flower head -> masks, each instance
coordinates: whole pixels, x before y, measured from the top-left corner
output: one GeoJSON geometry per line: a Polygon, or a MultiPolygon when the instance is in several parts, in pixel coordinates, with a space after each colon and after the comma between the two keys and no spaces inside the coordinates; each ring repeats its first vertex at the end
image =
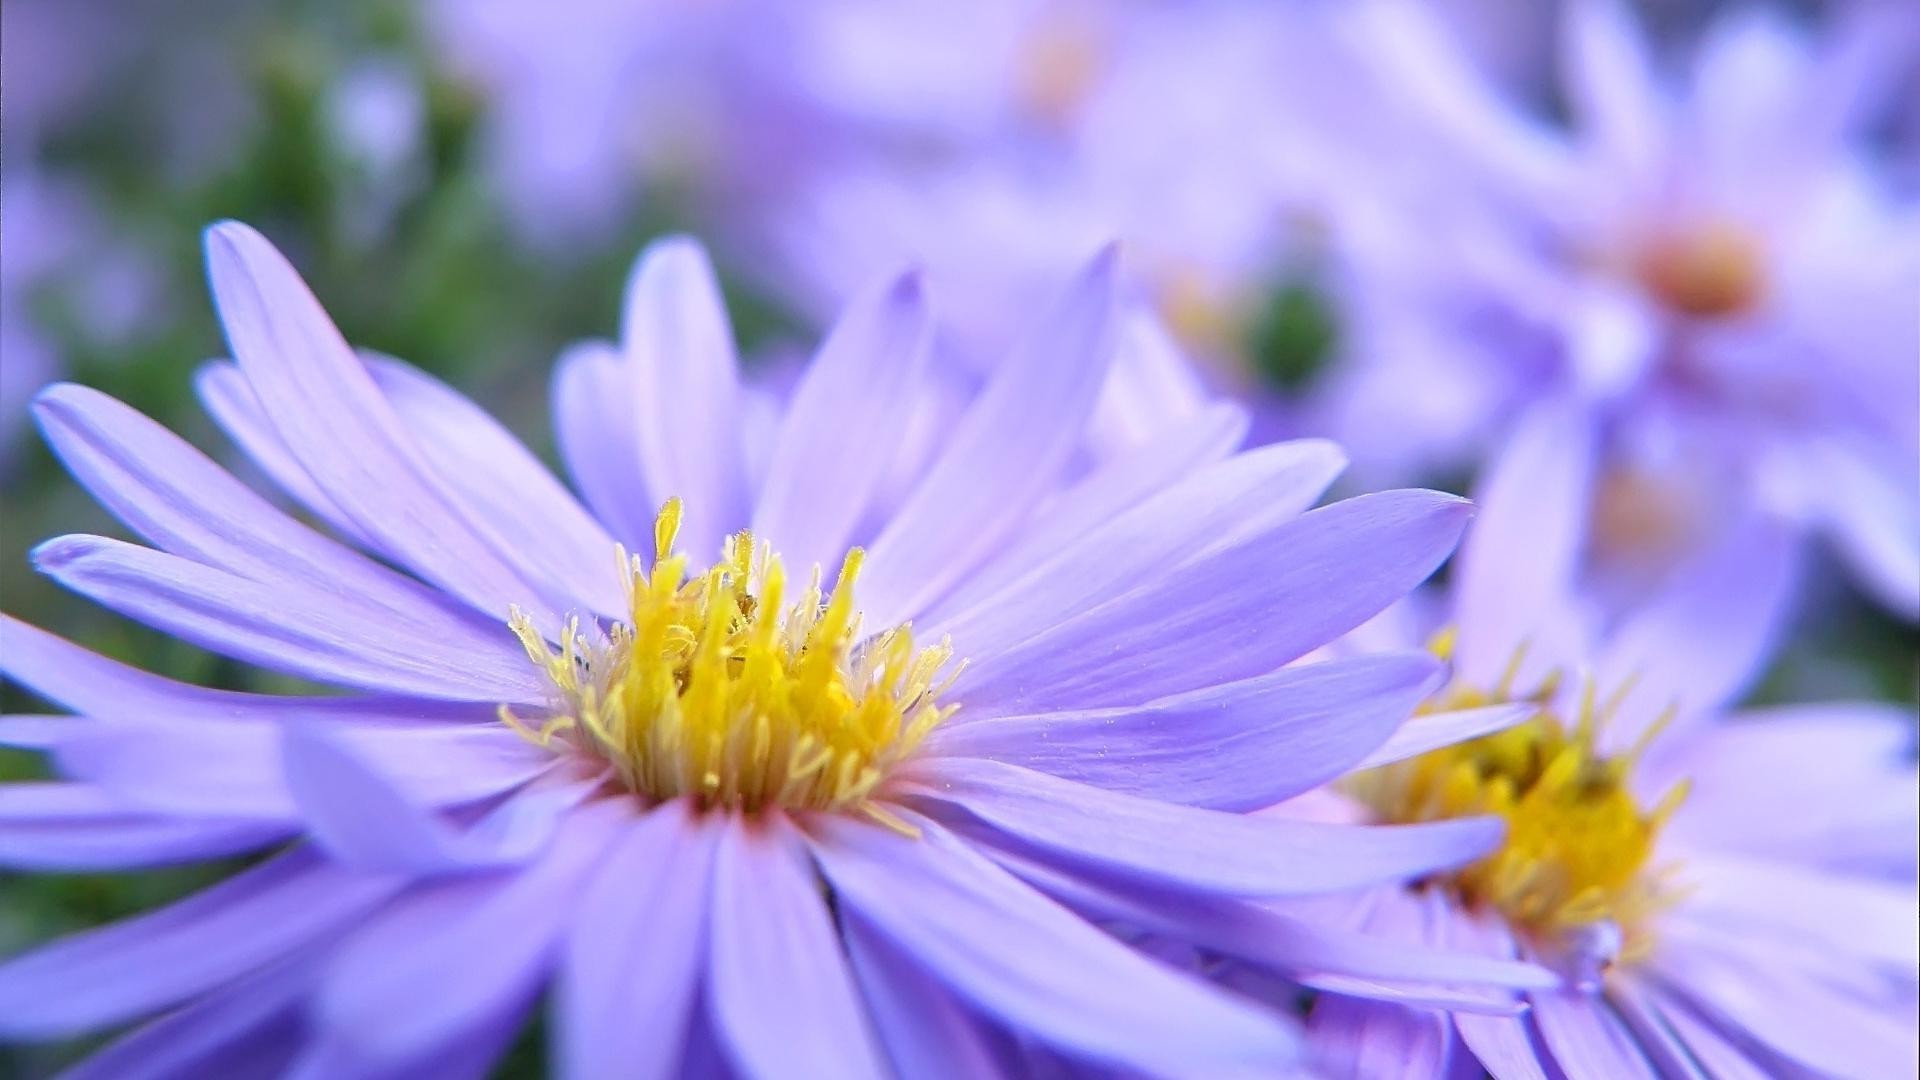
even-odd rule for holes
{"type": "Polygon", "coordinates": [[[165,1013],[104,1052],[97,1068],[160,1060],[211,1075],[258,1063],[343,1076],[486,1064],[543,989],[553,988],[557,1063],[567,1075],[660,1075],[709,1066],[755,1075],[913,1075],[932,1065],[990,1072],[1011,1035],[1071,1059],[1163,1075],[1283,1069],[1300,1048],[1289,1025],[1096,929],[1107,918],[1197,938],[1262,929],[1273,967],[1367,978],[1542,985],[1534,966],[1379,947],[1267,913],[1257,901],[1353,889],[1458,867],[1491,849],[1501,824],[1478,818],[1379,828],[1306,824],[1227,813],[1274,802],[1342,773],[1389,734],[1429,683],[1436,664],[1418,655],[1289,666],[1408,592],[1448,553],[1468,513],[1464,501],[1430,492],[1386,492],[1309,511],[1341,464],[1325,443],[1234,453],[1245,417],[1214,405],[1108,466],[1081,451],[1116,346],[1115,256],[1100,253],[955,420],[925,419],[930,337],[924,283],[911,273],[870,290],[845,313],[784,402],[741,382],[712,271],[691,242],[664,240],[643,256],[630,284],[622,342],[573,349],[555,376],[555,429],[586,506],[473,403],[401,362],[353,353],[287,264],[258,233],[230,223],[208,233],[210,278],[236,361],[207,368],[200,386],[213,414],[265,473],[335,535],[308,528],[133,409],[76,385],[48,388],[36,404],[44,434],[73,474],[153,548],[90,535],[54,538],[34,552],[43,573],[108,607],[219,654],[345,690],[321,697],[215,692],[140,673],[10,619],[0,623],[6,675],[77,714],[0,721],[6,742],[46,750],[62,781],[0,788],[0,858],[16,868],[122,868],[273,851],[250,869],[180,904],[0,963],[0,1033],[51,1038],[165,1013]]]}
{"type": "Polygon", "coordinates": [[[1592,405],[1580,418],[1599,434],[1601,470],[1587,556],[1632,599],[1719,541],[1716,525],[1764,510],[1827,538],[1867,592],[1910,619],[1920,617],[1920,426],[1910,405],[1920,390],[1910,348],[1920,250],[1913,202],[1877,164],[1869,139],[1920,39],[1920,21],[1908,7],[1867,4],[1839,9],[1820,37],[1766,12],[1733,9],[1716,18],[1681,73],[1671,77],[1620,0],[1583,0],[1568,7],[1562,59],[1569,124],[1548,123],[1486,87],[1422,5],[1383,0],[1354,6],[1360,67],[1395,152],[1412,143],[1451,167],[1365,209],[1396,224],[1345,240],[1371,320],[1430,347],[1372,350],[1341,371],[1325,393],[1323,421],[1365,462],[1395,459],[1418,470],[1478,460],[1535,405],[1574,393],[1592,405]]]}
{"type": "Polygon", "coordinates": [[[1562,974],[1561,986],[1525,992],[1526,1016],[1492,1015],[1486,1007],[1437,1015],[1355,995],[1323,998],[1309,1022],[1310,1037],[1331,1070],[1364,1070],[1368,1055],[1406,1055],[1435,1072],[1465,1054],[1496,1074],[1666,1075],[1747,1070],[1760,1074],[1903,1075],[1915,1065],[1910,1009],[1920,948],[1913,921],[1914,773],[1898,708],[1838,704],[1729,714],[1773,640],[1792,580],[1790,548],[1777,526],[1755,525],[1680,575],[1645,608],[1597,628],[1567,580],[1595,465],[1591,439],[1551,410],[1532,419],[1495,463],[1481,500],[1484,511],[1461,556],[1441,648],[1453,661],[1453,679],[1409,727],[1432,726],[1437,736],[1417,753],[1345,779],[1339,787],[1359,820],[1428,821],[1495,812],[1511,825],[1501,845],[1477,862],[1375,895],[1351,910],[1362,926],[1409,941],[1470,946],[1496,957],[1527,956],[1562,974]],[[1463,742],[1433,743],[1480,726],[1473,716],[1500,702],[1521,705],[1522,722],[1463,742]]]}

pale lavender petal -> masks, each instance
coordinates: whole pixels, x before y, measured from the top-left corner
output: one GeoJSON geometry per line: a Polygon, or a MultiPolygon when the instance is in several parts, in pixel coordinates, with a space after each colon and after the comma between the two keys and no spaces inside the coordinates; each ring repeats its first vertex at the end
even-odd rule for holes
{"type": "Polygon", "coordinates": [[[1555,1063],[1569,1080],[1627,1080],[1638,1077],[1655,1080],[1654,1072],[1603,998],[1594,993],[1570,990],[1532,994],[1532,1016],[1555,1063]]]}
{"type": "Polygon", "coordinates": [[[616,348],[607,342],[589,341],[570,346],[556,363],[551,392],[555,440],[568,472],[589,507],[612,534],[632,552],[651,553],[654,515],[666,498],[650,492],[640,470],[632,379],[616,348]]]}
{"type": "Polygon", "coordinates": [[[1645,993],[1630,977],[1616,976],[1609,981],[1607,998],[1659,1076],[1673,1080],[1707,1080],[1708,1075],[1695,1065],[1685,1044],[1662,1018],[1645,993]]]}
{"type": "MultiPolygon", "coordinates": [[[[1411,889],[1392,885],[1374,891],[1362,924],[1361,939],[1410,951],[1435,967],[1469,967],[1460,958],[1476,954],[1470,946],[1465,953],[1448,952],[1458,932],[1451,924],[1471,917],[1439,889],[1411,889]]],[[[1337,973],[1302,976],[1301,984],[1344,997],[1371,999],[1407,1008],[1444,1008],[1470,1015],[1517,1016],[1526,1010],[1523,1001],[1508,989],[1516,981],[1510,976],[1490,986],[1479,980],[1447,986],[1429,985],[1441,977],[1429,975],[1425,984],[1408,985],[1403,979],[1387,982],[1337,973]]],[[[1481,958],[1486,968],[1524,970],[1534,977],[1528,986],[1535,989],[1559,986],[1559,977],[1541,967],[1519,964],[1498,956],[1481,958]]]]}
{"type": "Polygon", "coordinates": [[[1684,720],[1732,704],[1761,669],[1783,631],[1795,585],[1796,543],[1783,527],[1758,521],[1731,528],[1724,540],[1674,572],[1672,583],[1636,612],[1612,636],[1595,668],[1603,694],[1630,688],[1604,734],[1614,745],[1625,746],[1667,709],[1677,709],[1684,720]]]}
{"type": "Polygon", "coordinates": [[[1659,151],[1669,112],[1655,78],[1643,33],[1620,0],[1579,0],[1567,10],[1564,45],[1566,70],[1565,91],[1582,130],[1590,133],[1598,151],[1615,167],[1644,170],[1659,151]]]}
{"type": "Polygon", "coordinates": [[[971,1005],[1078,1057],[1162,1075],[1197,1075],[1278,1072],[1298,1061],[1299,1041],[1284,1022],[1172,969],[1163,968],[1102,933],[980,857],[936,823],[907,813],[922,835],[912,839],[880,827],[827,816],[810,821],[816,856],[842,904],[971,1005]]]}
{"type": "Polygon", "coordinates": [[[233,353],[268,418],[311,479],[360,531],[410,569],[490,615],[504,619],[513,604],[551,618],[532,582],[506,557],[500,540],[479,526],[408,434],[400,417],[291,266],[263,237],[244,225],[226,221],[206,233],[208,268],[216,303],[233,353]]]}
{"type": "Polygon", "coordinates": [[[599,615],[615,619],[628,615],[625,569],[616,558],[615,541],[519,439],[479,406],[441,381],[397,359],[365,355],[368,368],[433,466],[514,557],[558,594],[599,615]]]}
{"type": "Polygon", "coordinates": [[[83,714],[111,717],[137,716],[150,721],[250,720],[335,722],[406,725],[457,722],[493,722],[498,718],[495,703],[475,704],[382,696],[282,697],[211,689],[176,682],[121,664],[0,613],[0,672],[52,701],[83,714]]]}
{"type": "Polygon", "coordinates": [[[177,903],[125,921],[65,938],[0,964],[0,1033],[9,1038],[47,1038],[75,1034],[128,1020],[225,985],[362,916],[398,890],[398,882],[349,872],[320,862],[298,850],[277,858],[177,903]]]}
{"type": "Polygon", "coordinates": [[[1538,714],[1538,705],[1501,705],[1434,713],[1413,717],[1398,727],[1385,741],[1351,769],[1357,771],[1412,758],[1436,749],[1509,728],[1538,714]]]}
{"type": "Polygon", "coordinates": [[[1339,637],[1411,590],[1448,555],[1472,511],[1463,500],[1433,492],[1395,491],[1355,498],[1315,510],[1234,548],[1142,583],[1137,589],[1033,638],[1014,656],[968,670],[956,683],[949,699],[1002,713],[1129,704],[1267,673],[1339,637]]]}
{"type": "MultiPolygon", "coordinates": [[[[1504,1080],[1546,1080],[1545,1049],[1537,1044],[1528,1023],[1522,1019],[1456,1013],[1453,1018],[1456,1031],[1465,1045],[1492,1074],[1504,1080]]],[[[1511,935],[1496,916],[1477,916],[1463,912],[1445,924],[1446,943],[1453,947],[1478,951],[1494,957],[1509,958],[1517,954],[1511,935]]]]}
{"type": "Polygon", "coordinates": [[[730,1059],[742,1074],[758,1077],[879,1077],[887,1075],[878,1048],[867,1028],[861,1002],[802,837],[780,816],[753,823],[731,814],[724,820],[714,862],[707,990],[711,1018],[730,1059]]]}
{"type": "Polygon", "coordinates": [[[313,1004],[314,1021],[369,1062],[406,1063],[485,1021],[522,998],[546,979],[554,946],[567,924],[566,908],[611,841],[633,820],[633,810],[621,801],[609,800],[574,812],[539,860],[515,870],[466,876],[414,890],[369,921],[330,960],[313,1004]]]}
{"type": "MultiPolygon", "coordinates": [[[[1474,494],[1479,510],[1454,566],[1454,616],[1458,625],[1457,662],[1460,676],[1471,686],[1495,686],[1520,646],[1529,645],[1529,659],[1551,666],[1559,657],[1538,655],[1542,629],[1564,615],[1587,528],[1594,450],[1594,423],[1575,402],[1555,399],[1533,407],[1519,421],[1508,443],[1489,465],[1474,494]]],[[[1515,686],[1535,685],[1524,671],[1515,686]]]]}
{"type": "Polygon", "coordinates": [[[753,518],[753,532],[771,540],[791,566],[803,570],[818,564],[831,574],[884,479],[894,467],[931,350],[932,324],[922,276],[913,272],[854,298],[809,364],[790,401],[778,433],[753,518]]]}
{"type": "Polygon", "coordinates": [[[1767,945],[1739,937],[1734,950],[1696,944],[1669,934],[1651,960],[1653,973],[1666,985],[1699,1007],[1703,1013],[1805,1068],[1843,1077],[1911,1075],[1920,1064],[1920,1049],[1913,1037],[1909,1016],[1895,1016],[1865,1008],[1856,997],[1830,989],[1789,962],[1776,961],[1767,945]]]}
{"type": "Polygon", "coordinates": [[[367,551],[384,552],[379,541],[365,533],[320,489],[293,454],[266,415],[244,373],[232,361],[220,360],[207,363],[196,373],[195,386],[204,407],[220,427],[272,484],[326,523],[334,531],[367,551]]]}
{"type": "Polygon", "coordinates": [[[295,956],[252,973],[185,1007],[133,1031],[62,1075],[65,1080],[184,1080],[189,1077],[279,1075],[298,1048],[301,1032],[295,1005],[311,979],[311,964],[306,956],[295,956]]]}
{"type": "Polygon", "coordinates": [[[1832,444],[1801,449],[1820,464],[1808,466],[1818,481],[1808,486],[1815,516],[1825,526],[1841,556],[1852,566],[1866,587],[1895,612],[1910,621],[1920,621],[1920,499],[1912,489],[1912,480],[1832,444]]]}
{"type": "MultiPolygon", "coordinates": [[[[1096,920],[1116,922],[1267,967],[1295,979],[1317,983],[1343,980],[1348,991],[1441,1007],[1512,1012],[1511,995],[1496,992],[1501,986],[1526,989],[1557,986],[1559,977],[1536,965],[1513,961],[1511,949],[1492,957],[1470,947],[1457,951],[1428,951],[1345,927],[1323,916],[1296,917],[1262,904],[1122,881],[1100,880],[1048,863],[1032,855],[988,847],[983,853],[1049,895],[1096,920]],[[1472,985],[1472,990],[1458,991],[1441,984],[1472,985]]],[[[1351,907],[1355,897],[1344,895],[1328,898],[1351,907]]]]}
{"type": "Polygon", "coordinates": [[[0,746],[24,750],[47,751],[56,746],[63,737],[74,734],[78,725],[74,717],[62,715],[21,715],[0,716],[0,746]]]}
{"type": "Polygon", "coordinates": [[[1899,970],[1920,970],[1920,899],[1912,885],[1832,873],[1791,863],[1690,851],[1686,862],[1688,890],[1684,902],[1690,917],[1706,919],[1730,933],[1749,933],[1758,938],[1798,937],[1830,953],[1851,955],[1899,970]]]}
{"type": "Polygon", "coordinates": [[[305,585],[345,607],[359,607],[409,628],[412,633],[476,652],[507,651],[497,627],[436,593],[322,536],[284,514],[180,438],[125,404],[85,387],[63,383],[40,394],[34,411],[48,442],[78,480],[121,520],[162,550],[265,584],[305,585]]]}
{"type": "Polygon", "coordinates": [[[1329,994],[1318,998],[1305,1028],[1316,1077],[1378,1079],[1389,1077],[1434,1078],[1447,1076],[1453,1036],[1444,1013],[1329,994]]]}
{"type": "Polygon", "coordinates": [[[55,762],[64,774],[96,784],[131,808],[157,813],[291,822],[299,818],[299,803],[281,768],[281,740],[288,730],[323,730],[380,771],[410,799],[426,806],[467,804],[515,788],[554,766],[556,758],[501,726],[439,725],[406,728],[233,722],[209,718],[170,721],[74,721],[77,731],[64,736],[55,748],[55,762]]]}
{"type": "Polygon", "coordinates": [[[1004,717],[941,726],[926,743],[930,755],[989,758],[1118,792],[1213,809],[1245,811],[1269,806],[1346,773],[1408,719],[1438,673],[1439,663],[1430,656],[1409,653],[1366,657],[1284,669],[1265,676],[1170,697],[1138,707],[1004,717]]]}
{"type": "Polygon", "coordinates": [[[743,460],[737,355],[718,284],[705,252],[690,238],[672,237],[650,244],[637,263],[628,284],[622,323],[622,349],[631,380],[640,470],[648,490],[663,500],[677,496],[685,501],[679,548],[691,555],[697,565],[720,558],[723,537],[747,523],[750,508],[743,460]]]}
{"type": "Polygon", "coordinates": [[[977,604],[982,597],[994,595],[1017,578],[1026,577],[1038,563],[1079,542],[1090,531],[1148,498],[1227,456],[1244,438],[1248,422],[1245,410],[1231,403],[1215,403],[1191,420],[1178,424],[1123,456],[1105,464],[1046,503],[1006,551],[983,564],[923,619],[929,627],[977,604]]]}
{"type": "Polygon", "coordinates": [[[251,823],[188,820],[148,816],[102,790],[85,784],[15,782],[0,786],[0,867],[47,872],[76,872],[135,869],[223,857],[262,848],[285,839],[290,829],[251,823]]]}
{"type": "Polygon", "coordinates": [[[62,584],[107,607],[210,650],[273,669],[333,683],[437,698],[529,704],[545,700],[541,676],[503,629],[501,647],[477,653],[456,644],[418,636],[358,608],[343,605],[310,586],[285,583],[266,585],[174,556],[102,537],[66,536],[44,542],[32,552],[36,567],[62,584]]]}
{"type": "Polygon", "coordinates": [[[842,917],[842,929],[851,964],[863,991],[863,997],[896,1075],[933,1080],[964,1080],[999,1075],[1006,1071],[982,1022],[906,954],[854,912],[842,917]]]}
{"type": "Polygon", "coordinates": [[[1275,897],[1335,891],[1410,877],[1461,864],[1486,853],[1498,843],[1504,829],[1497,819],[1469,819],[1408,826],[1347,826],[1221,813],[1157,802],[1095,788],[998,762],[958,758],[932,761],[916,767],[898,789],[965,834],[985,834],[990,845],[996,832],[1048,853],[1054,860],[1098,873],[1228,895],[1275,897]]]}
{"type": "Polygon", "coordinates": [[[1914,782],[1912,710],[1890,703],[1842,703],[1773,707],[1735,715],[1726,722],[1702,727],[1684,739],[1656,741],[1646,765],[1643,791],[1651,796],[1683,778],[1693,784],[1684,812],[1670,824],[1671,834],[1692,846],[1789,860],[1806,865],[1850,869],[1912,880],[1917,857],[1916,822],[1920,822],[1920,790],[1914,782]],[[1754,776],[1769,777],[1764,786],[1751,783],[1754,776]],[[1777,813],[1782,805],[1796,808],[1793,814],[1777,813]],[[1767,829],[1753,829],[1755,820],[1766,820],[1767,829]]]}
{"type": "Polygon", "coordinates": [[[995,549],[1048,491],[1077,444],[1116,350],[1117,250],[1108,247],[1082,272],[1056,306],[1003,360],[988,385],[948,437],[944,451],[873,544],[861,585],[861,604],[874,625],[892,625],[917,615],[995,549]]]}
{"type": "Polygon", "coordinates": [[[603,857],[570,913],[557,989],[559,1030],[557,1048],[560,1075],[584,1080],[671,1077],[681,1074],[685,1032],[692,1015],[708,949],[708,911],[711,905],[711,868],[718,835],[710,817],[695,816],[686,800],[664,803],[625,831],[603,857]]]}
{"type": "Polygon", "coordinates": [[[987,664],[1040,633],[1170,571],[1199,562],[1267,532],[1309,509],[1345,465],[1345,456],[1331,444],[1313,439],[1271,445],[1233,456],[1151,496],[1055,550],[1038,557],[1029,569],[994,592],[983,591],[970,582],[941,606],[958,613],[948,621],[923,620],[930,636],[951,636],[972,663],[987,664]]]}
{"type": "Polygon", "coordinates": [[[1793,1067],[1790,1062],[1765,1054],[1756,1054],[1751,1046],[1738,1045],[1708,1021],[1698,1016],[1689,1005],[1656,987],[1642,987],[1642,996],[1654,1004],[1660,1017],[1685,1044],[1689,1053],[1717,1080],[1770,1080],[1793,1067]],[[1757,1056],[1766,1058],[1770,1068],[1763,1068],[1753,1060],[1757,1056]]]}
{"type": "Polygon", "coordinates": [[[313,841],[339,862],[373,872],[419,875],[509,866],[527,861],[540,851],[589,784],[519,793],[491,811],[471,830],[459,831],[432,811],[433,804],[375,769],[324,729],[296,724],[280,731],[281,767],[286,790],[313,841]]]}
{"type": "Polygon", "coordinates": [[[1578,163],[1550,128],[1527,119],[1494,92],[1487,78],[1473,67],[1437,10],[1425,5],[1376,1],[1349,6],[1355,48],[1382,84],[1400,91],[1421,111],[1421,120],[1467,155],[1467,164],[1487,171],[1489,178],[1519,201],[1519,208],[1547,205],[1577,176],[1578,163]]]}

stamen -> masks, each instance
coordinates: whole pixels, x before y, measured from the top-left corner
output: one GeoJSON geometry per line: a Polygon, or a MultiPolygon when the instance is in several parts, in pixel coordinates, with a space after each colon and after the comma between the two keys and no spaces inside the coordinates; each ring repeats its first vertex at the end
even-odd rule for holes
{"type": "MultiPolygon", "coordinates": [[[[1557,675],[1529,694],[1515,694],[1509,685],[1496,695],[1458,685],[1443,691],[1422,711],[1471,707],[1505,701],[1541,703],[1540,713],[1514,728],[1358,774],[1346,786],[1385,822],[1407,823],[1492,814],[1505,820],[1508,831],[1501,848],[1483,859],[1434,882],[1455,891],[1464,903],[1496,909],[1517,930],[1566,947],[1624,933],[1626,946],[1609,952],[1638,955],[1648,915],[1671,903],[1673,894],[1663,872],[1650,867],[1658,834],[1684,800],[1688,785],[1679,783],[1646,810],[1630,790],[1630,769],[1673,716],[1670,709],[1618,757],[1603,757],[1598,748],[1600,732],[1622,704],[1627,688],[1618,688],[1601,703],[1597,687],[1590,681],[1581,687],[1571,725],[1548,706],[1557,675]]],[[[1511,683],[1525,649],[1518,650],[1501,682],[1511,683]]]]}
{"type": "Polygon", "coordinates": [[[673,551],[683,514],[678,499],[668,501],[655,520],[653,568],[620,551],[621,566],[629,581],[629,618],[606,628],[569,621],[550,644],[520,610],[512,611],[509,624],[552,686],[554,711],[535,726],[502,707],[501,720],[539,746],[554,744],[604,760],[627,788],[652,801],[691,795],[705,803],[753,812],[776,806],[795,809],[858,810],[886,825],[912,830],[876,811],[869,801],[887,775],[958,707],[936,701],[960,673],[947,641],[918,651],[905,624],[864,638],[852,596],[865,554],[850,550],[829,594],[817,566],[797,600],[786,602],[786,570],[777,556],[745,531],[728,538],[720,563],[689,579],[686,557],[673,551]]]}

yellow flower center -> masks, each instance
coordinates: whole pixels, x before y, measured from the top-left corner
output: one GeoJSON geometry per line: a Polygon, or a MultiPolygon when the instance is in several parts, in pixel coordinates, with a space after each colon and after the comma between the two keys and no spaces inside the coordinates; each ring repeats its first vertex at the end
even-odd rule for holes
{"type": "Polygon", "coordinates": [[[630,790],[653,801],[692,796],[707,805],[751,812],[772,808],[854,811],[892,823],[870,797],[892,769],[957,708],[935,700],[957,674],[947,642],[916,651],[908,625],[863,637],[852,597],[864,552],[848,552],[831,593],[824,595],[819,567],[797,599],[787,603],[788,580],[780,559],[744,531],[729,538],[722,562],[689,579],[687,557],[671,551],[682,513],[678,499],[668,501],[655,522],[656,557],[650,569],[620,553],[630,584],[630,618],[606,628],[569,622],[554,649],[523,614],[514,611],[510,625],[552,684],[556,707],[541,723],[531,725],[503,708],[502,719],[542,746],[559,741],[604,761],[630,790]]]}
{"type": "Polygon", "coordinates": [[[1630,957],[1645,947],[1647,917],[1673,899],[1665,874],[1649,868],[1659,831],[1685,797],[1686,785],[1675,785],[1650,808],[1643,807],[1630,789],[1631,768],[1670,717],[1664,717],[1624,753],[1606,758],[1596,750],[1596,735],[1625,694],[1597,704],[1590,685],[1571,728],[1550,707],[1553,679],[1531,694],[1514,695],[1509,685],[1521,659],[1517,654],[1506,678],[1493,692],[1451,687],[1421,709],[1425,713],[1510,702],[1539,701],[1539,714],[1512,728],[1361,773],[1347,781],[1349,790],[1386,822],[1411,823],[1484,815],[1499,815],[1508,829],[1500,849],[1443,879],[1465,904],[1495,909],[1509,925],[1543,943],[1580,943],[1598,928],[1621,935],[1613,952],[1630,957]]]}

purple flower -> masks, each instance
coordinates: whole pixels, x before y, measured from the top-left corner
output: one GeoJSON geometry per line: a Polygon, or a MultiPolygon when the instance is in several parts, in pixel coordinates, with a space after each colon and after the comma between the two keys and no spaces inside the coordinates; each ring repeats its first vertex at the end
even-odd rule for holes
{"type": "Polygon", "coordinates": [[[1914,891],[1916,802],[1910,715],[1885,704],[1796,705],[1726,713],[1761,664],[1787,605],[1793,547],[1777,527],[1758,525],[1701,561],[1640,610],[1597,633],[1566,587],[1596,466],[1593,438],[1563,404],[1534,413],[1494,465],[1458,568],[1445,643],[1454,660],[1453,679],[1408,731],[1454,726],[1490,704],[1525,702],[1534,714],[1518,726],[1354,775],[1339,785],[1340,803],[1316,808],[1336,820],[1417,822],[1493,812],[1510,823],[1503,846],[1467,868],[1343,905],[1336,922],[1406,941],[1531,959],[1562,973],[1563,986],[1527,993],[1528,1012],[1430,1011],[1352,996],[1324,995],[1307,1028],[1320,1059],[1333,1075],[1376,1075],[1381,1068],[1444,1076],[1453,1061],[1469,1055],[1498,1077],[1742,1075],[1907,1076],[1916,1068],[1920,896],[1914,891]]]}
{"type": "Polygon", "coordinates": [[[584,344],[566,355],[553,383],[557,439],[586,507],[475,405],[409,366],[353,353],[287,263],[254,231],[226,223],[207,235],[212,287],[236,362],[210,365],[200,385],[213,414],[269,477],[352,547],[302,525],[126,405],[76,385],[44,391],[38,419],[68,469],[152,548],[95,536],[57,537],[34,552],[40,570],[106,607],[231,658],[348,692],[275,697],[175,685],[7,619],[0,653],[7,675],[77,714],[6,719],[5,742],[47,750],[62,781],[0,787],[0,860],[16,868],[99,871],[260,852],[258,865],[176,906],[51,944],[0,965],[0,1035],[55,1038],[158,1014],[90,1066],[219,1075],[286,1068],[328,1075],[482,1069],[544,988],[553,990],[557,1063],[570,1076],[729,1070],[760,1076],[988,1071],[1021,1040],[1082,1061],[1159,1074],[1271,1073],[1297,1057],[1288,1023],[1102,934],[1072,909],[1197,937],[1258,936],[1275,970],[1411,982],[1543,984],[1528,965],[1407,950],[1256,909],[1254,902],[1368,887],[1464,865],[1499,840],[1498,822],[1464,820],[1391,828],[1328,826],[1225,813],[1284,800],[1350,768],[1383,741],[1426,691],[1438,665],[1418,653],[1286,667],[1406,594],[1451,548],[1469,509],[1436,492],[1391,491],[1307,511],[1342,464],[1330,445],[1300,442],[1234,455],[1245,416],[1216,405],[1123,460],[1071,474],[1115,348],[1115,254],[1100,254],[950,425],[900,498],[884,499],[930,359],[927,302],[916,274],[868,290],[836,323],[782,413],[747,408],[715,279],[700,248],[678,239],[651,247],[632,276],[621,344],[584,344]]]}
{"type": "Polygon", "coordinates": [[[1865,587],[1907,618],[1920,618],[1920,374],[1911,329],[1920,315],[1920,216],[1875,167],[1866,138],[1914,53],[1916,14],[1908,5],[1853,5],[1818,42],[1782,20],[1749,9],[1727,13],[1704,36],[1684,80],[1667,79],[1621,3],[1585,0],[1569,7],[1562,64],[1571,129],[1551,127],[1493,95],[1418,5],[1382,0],[1356,9],[1379,111],[1398,151],[1423,162],[1422,190],[1378,204],[1405,240],[1349,252],[1370,318],[1452,339],[1444,350],[1379,350],[1357,360],[1329,395],[1330,425],[1363,461],[1395,451],[1430,469],[1446,454],[1470,461],[1530,403],[1574,391],[1593,402],[1603,461],[1591,555],[1646,583],[1716,542],[1715,525],[1761,507],[1829,537],[1865,587]]]}

